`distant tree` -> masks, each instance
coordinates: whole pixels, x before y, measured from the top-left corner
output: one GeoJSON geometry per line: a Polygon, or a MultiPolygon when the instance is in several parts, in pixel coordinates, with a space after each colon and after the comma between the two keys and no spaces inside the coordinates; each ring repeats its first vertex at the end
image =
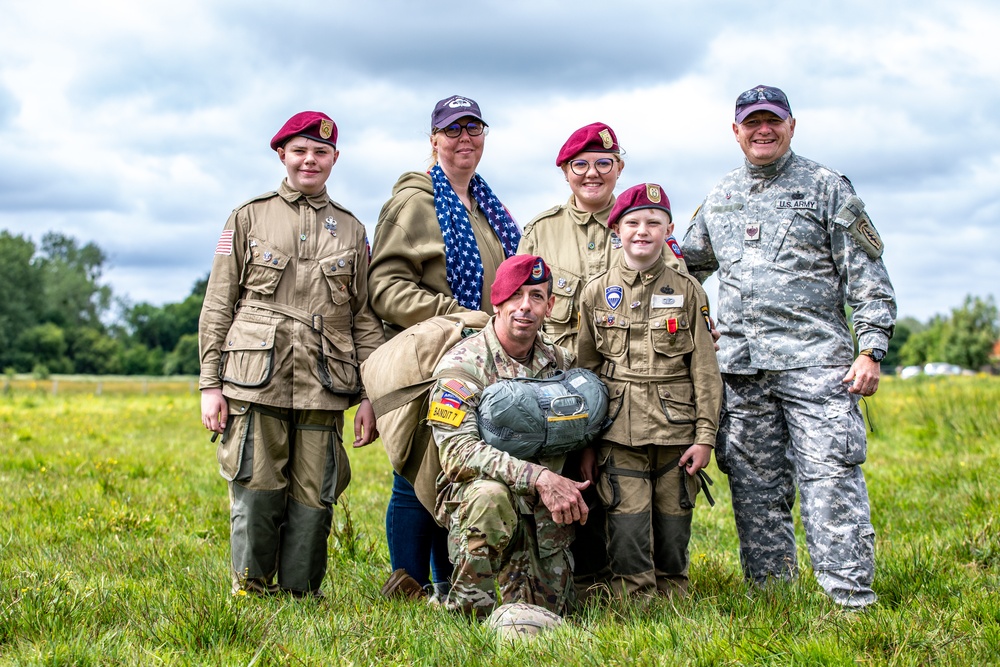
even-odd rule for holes
{"type": "Polygon", "coordinates": [[[22,371],[30,370],[33,365],[33,360],[26,358],[23,352],[18,352],[16,344],[21,332],[38,324],[40,320],[41,301],[38,297],[38,290],[41,283],[41,273],[37,265],[32,261],[36,251],[34,243],[20,235],[14,236],[5,230],[0,232],[0,314],[0,368],[15,367],[22,371]]]}
{"type": "Polygon", "coordinates": [[[200,370],[200,358],[198,348],[198,335],[194,333],[182,336],[174,350],[166,356],[164,367],[164,375],[197,375],[200,370]]]}
{"type": "Polygon", "coordinates": [[[897,320],[892,338],[890,339],[886,356],[882,363],[883,369],[891,369],[903,365],[901,358],[900,351],[911,335],[927,328],[913,317],[905,317],[897,320]]]}
{"type": "Polygon", "coordinates": [[[969,295],[965,299],[962,306],[953,309],[950,317],[935,316],[923,331],[912,334],[900,348],[900,363],[904,365],[923,365],[930,362],[946,362],[970,369],[976,369],[988,364],[992,348],[1000,334],[997,306],[992,296],[983,299],[969,295]]]}
{"type": "Polygon", "coordinates": [[[70,343],[70,354],[73,359],[75,373],[90,374],[115,374],[121,372],[120,357],[121,345],[119,341],[95,329],[89,327],[85,327],[78,330],[70,343]]]}
{"type": "Polygon", "coordinates": [[[172,303],[159,307],[144,302],[127,309],[125,317],[127,327],[131,330],[134,341],[151,349],[159,347],[164,350],[173,351],[183,335],[197,333],[199,318],[207,282],[206,278],[196,282],[189,296],[179,303],[172,303]]]}
{"type": "Polygon", "coordinates": [[[961,307],[953,309],[947,333],[942,344],[942,353],[944,361],[970,369],[977,369],[988,364],[993,347],[1000,335],[1000,323],[997,306],[992,296],[988,296],[985,300],[968,295],[961,307]]]}
{"type": "Polygon", "coordinates": [[[66,355],[68,347],[64,331],[58,326],[51,322],[47,322],[22,331],[15,343],[15,348],[24,355],[24,359],[30,360],[32,368],[40,364],[45,366],[51,373],[69,373],[73,371],[73,364],[66,355]]]}
{"type": "Polygon", "coordinates": [[[42,273],[42,321],[51,322],[70,332],[85,326],[100,330],[104,327],[101,318],[110,308],[112,295],[110,287],[98,285],[106,259],[102,250],[93,242],[80,247],[74,239],[57,232],[48,232],[43,236],[39,256],[36,261],[42,273]]]}
{"type": "Polygon", "coordinates": [[[143,345],[135,344],[122,348],[118,364],[121,373],[128,375],[163,375],[165,355],[161,348],[150,349],[143,345]]]}

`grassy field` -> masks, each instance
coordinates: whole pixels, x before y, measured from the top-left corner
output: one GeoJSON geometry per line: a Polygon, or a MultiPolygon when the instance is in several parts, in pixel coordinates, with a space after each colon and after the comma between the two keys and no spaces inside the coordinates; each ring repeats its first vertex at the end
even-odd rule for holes
{"type": "Polygon", "coordinates": [[[866,469],[878,539],[877,606],[864,614],[843,613],[827,601],[805,568],[798,583],[748,590],[739,576],[735,531],[724,476],[713,469],[717,506],[697,508],[691,550],[693,596],[683,601],[586,608],[560,629],[528,645],[501,646],[486,628],[415,603],[385,601],[377,592],[389,569],[382,524],[392,476],[380,445],[353,452],[354,481],[337,511],[325,600],[314,602],[229,596],[226,485],[217,472],[214,448],[198,420],[198,398],[185,379],[171,387],[140,383],[120,392],[105,379],[99,393],[31,381],[14,381],[0,393],[0,647],[2,665],[361,665],[365,664],[520,665],[971,665],[1000,664],[1000,378],[925,378],[903,382],[889,379],[868,406],[873,426],[866,469]]]}

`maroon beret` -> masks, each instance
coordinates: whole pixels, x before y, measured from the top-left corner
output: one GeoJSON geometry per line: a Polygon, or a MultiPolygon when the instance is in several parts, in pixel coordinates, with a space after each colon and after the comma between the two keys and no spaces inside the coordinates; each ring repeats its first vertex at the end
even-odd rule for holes
{"type": "Polygon", "coordinates": [[[631,187],[619,195],[608,217],[608,227],[610,227],[629,211],[641,209],[653,208],[665,211],[672,220],[669,200],[660,185],[652,183],[643,183],[631,187]]]}
{"type": "Polygon", "coordinates": [[[491,291],[490,301],[496,307],[508,299],[523,285],[532,285],[546,283],[550,277],[550,271],[542,258],[538,256],[528,255],[515,255],[505,260],[499,265],[491,291]]]}
{"type": "Polygon", "coordinates": [[[270,145],[273,151],[282,146],[291,138],[295,136],[303,136],[336,147],[338,135],[337,126],[331,118],[322,112],[310,111],[303,111],[291,117],[271,140],[270,145]]]}
{"type": "Polygon", "coordinates": [[[560,150],[556,159],[556,165],[560,166],[580,153],[588,151],[614,153],[619,153],[620,149],[615,132],[607,125],[599,122],[590,124],[575,131],[564,144],[560,150]]]}

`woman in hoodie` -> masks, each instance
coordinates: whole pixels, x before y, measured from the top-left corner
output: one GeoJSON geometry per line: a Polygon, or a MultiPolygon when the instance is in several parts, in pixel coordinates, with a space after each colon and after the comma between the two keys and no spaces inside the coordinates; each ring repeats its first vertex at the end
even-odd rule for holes
{"type": "MultiPolygon", "coordinates": [[[[520,238],[519,227],[476,170],[481,159],[488,130],[477,102],[460,95],[438,101],[431,115],[431,168],[426,172],[406,172],[399,178],[380,214],[375,231],[369,275],[370,303],[374,313],[383,319],[388,338],[430,317],[469,310],[480,310],[493,315],[490,292],[499,263],[515,254],[520,238]]],[[[419,502],[410,483],[396,473],[386,517],[386,532],[393,574],[382,591],[388,595],[415,589],[413,578],[425,591],[433,581],[432,594],[442,598],[447,591],[451,568],[447,550],[447,532],[419,502]]]]}

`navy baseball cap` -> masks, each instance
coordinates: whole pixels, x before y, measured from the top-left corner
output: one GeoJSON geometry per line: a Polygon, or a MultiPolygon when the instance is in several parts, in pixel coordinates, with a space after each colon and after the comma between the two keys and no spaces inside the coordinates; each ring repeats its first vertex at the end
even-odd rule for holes
{"type": "Polygon", "coordinates": [[[752,113],[759,110],[770,111],[783,120],[792,115],[787,97],[783,91],[775,87],[759,85],[742,93],[737,99],[735,109],[735,123],[742,123],[745,118],[752,113]]]}
{"type": "Polygon", "coordinates": [[[437,102],[431,117],[431,129],[443,129],[457,120],[464,117],[471,117],[481,121],[484,125],[488,125],[482,117],[479,105],[473,100],[466,97],[455,95],[437,102]]]}

